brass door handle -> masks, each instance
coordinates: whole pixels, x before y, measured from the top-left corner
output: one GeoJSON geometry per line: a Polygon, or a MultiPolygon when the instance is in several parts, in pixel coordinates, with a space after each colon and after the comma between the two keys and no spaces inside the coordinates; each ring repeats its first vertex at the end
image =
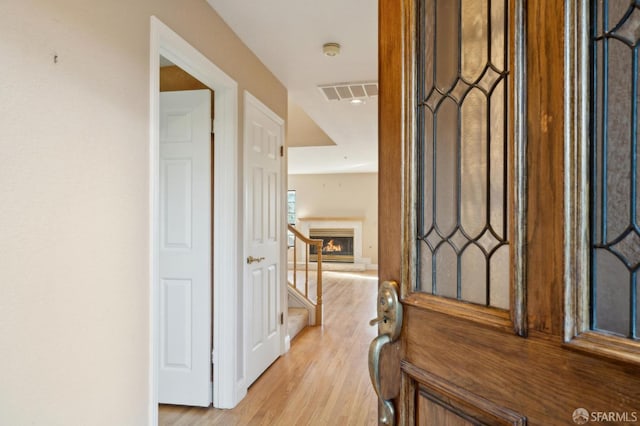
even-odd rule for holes
{"type": "Polygon", "coordinates": [[[264,257],[260,257],[256,258],[252,256],[248,256],[247,259],[247,264],[250,264],[260,262],[266,258],[264,257]]]}
{"type": "Polygon", "coordinates": [[[381,334],[372,341],[370,345],[368,359],[369,370],[370,378],[376,393],[379,399],[383,404],[384,410],[379,419],[380,423],[392,426],[394,424],[395,416],[395,410],[393,404],[390,400],[383,399],[381,395],[381,389],[379,365],[379,360],[381,351],[384,345],[391,342],[391,337],[387,334],[381,334]]]}
{"type": "Polygon", "coordinates": [[[380,354],[383,347],[388,343],[392,343],[400,336],[403,312],[401,303],[399,301],[397,283],[392,281],[384,281],[380,287],[378,295],[377,306],[378,317],[370,321],[371,326],[378,324],[379,330],[379,334],[371,343],[369,348],[368,363],[370,378],[375,391],[383,407],[383,411],[380,416],[380,423],[392,426],[395,424],[395,410],[391,400],[386,400],[382,397],[379,364],[380,354]]]}

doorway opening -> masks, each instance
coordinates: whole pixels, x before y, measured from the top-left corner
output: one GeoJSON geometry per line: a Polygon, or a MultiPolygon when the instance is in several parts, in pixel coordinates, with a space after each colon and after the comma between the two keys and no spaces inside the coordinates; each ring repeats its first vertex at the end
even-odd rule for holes
{"type": "Polygon", "coordinates": [[[238,319],[237,287],[223,284],[238,282],[242,270],[235,251],[214,250],[218,247],[236,247],[238,236],[238,207],[237,190],[238,184],[237,155],[237,83],[178,35],[156,18],[151,17],[150,69],[150,148],[149,152],[150,176],[150,286],[150,357],[149,386],[152,399],[149,408],[150,418],[157,424],[159,347],[159,312],[160,294],[159,285],[160,201],[159,192],[160,184],[159,143],[160,107],[159,74],[161,56],[179,67],[214,91],[215,125],[216,143],[213,149],[213,264],[217,266],[213,271],[213,352],[211,356],[213,364],[213,405],[224,409],[232,407],[243,397],[242,378],[242,354],[238,352],[238,342],[241,338],[241,325],[238,319]]]}

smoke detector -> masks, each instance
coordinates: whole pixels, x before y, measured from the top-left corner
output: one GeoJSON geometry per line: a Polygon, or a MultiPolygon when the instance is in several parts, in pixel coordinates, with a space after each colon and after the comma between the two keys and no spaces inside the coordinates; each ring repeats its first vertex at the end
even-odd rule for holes
{"type": "Polygon", "coordinates": [[[339,55],[340,51],[340,44],[331,42],[333,43],[327,43],[323,45],[323,52],[325,56],[333,57],[339,55]]]}

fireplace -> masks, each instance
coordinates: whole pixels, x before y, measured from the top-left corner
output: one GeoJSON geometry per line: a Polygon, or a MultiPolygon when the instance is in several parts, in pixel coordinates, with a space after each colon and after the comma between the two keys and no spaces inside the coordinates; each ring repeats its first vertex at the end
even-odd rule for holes
{"type": "MultiPolygon", "coordinates": [[[[323,239],[323,246],[327,246],[329,241],[324,238],[327,237],[352,237],[352,258],[344,257],[327,261],[327,257],[331,255],[325,251],[323,255],[324,270],[343,271],[363,271],[372,261],[368,258],[363,258],[363,217],[298,217],[299,229],[302,234],[310,237],[320,230],[320,234],[315,239],[323,239]],[[340,235],[336,235],[330,231],[341,230],[340,235]]],[[[298,244],[296,251],[298,262],[303,262],[307,259],[306,252],[306,245],[302,244],[298,244]]],[[[316,265],[315,261],[308,266],[313,269],[316,265]]],[[[312,258],[316,259],[315,251],[312,258]]],[[[291,252],[291,256],[290,261],[294,260],[291,252]]],[[[333,246],[337,244],[334,238],[333,246]]]]}
{"type": "MultiPolygon", "coordinates": [[[[323,262],[331,262],[354,263],[354,228],[310,228],[309,233],[310,239],[323,239],[322,250],[322,258],[323,262]]],[[[316,246],[310,246],[310,261],[317,261],[317,250],[316,246]]]]}

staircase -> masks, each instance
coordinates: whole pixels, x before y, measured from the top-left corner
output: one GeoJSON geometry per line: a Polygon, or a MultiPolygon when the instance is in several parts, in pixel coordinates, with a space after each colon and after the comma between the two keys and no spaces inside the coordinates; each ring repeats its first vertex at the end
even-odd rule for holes
{"type": "Polygon", "coordinates": [[[301,331],[307,326],[309,325],[309,312],[306,308],[296,307],[288,307],[288,322],[287,326],[288,334],[291,340],[301,331]]]}
{"type": "Polygon", "coordinates": [[[308,325],[322,325],[323,308],[322,303],[322,240],[308,238],[302,234],[293,225],[288,225],[288,229],[295,236],[291,254],[292,260],[288,273],[288,334],[291,339],[308,325]],[[309,246],[315,246],[317,255],[317,268],[313,271],[309,270],[309,246]],[[304,264],[298,264],[298,251],[304,252],[304,264]],[[298,247],[304,248],[299,251],[298,247]]]}

